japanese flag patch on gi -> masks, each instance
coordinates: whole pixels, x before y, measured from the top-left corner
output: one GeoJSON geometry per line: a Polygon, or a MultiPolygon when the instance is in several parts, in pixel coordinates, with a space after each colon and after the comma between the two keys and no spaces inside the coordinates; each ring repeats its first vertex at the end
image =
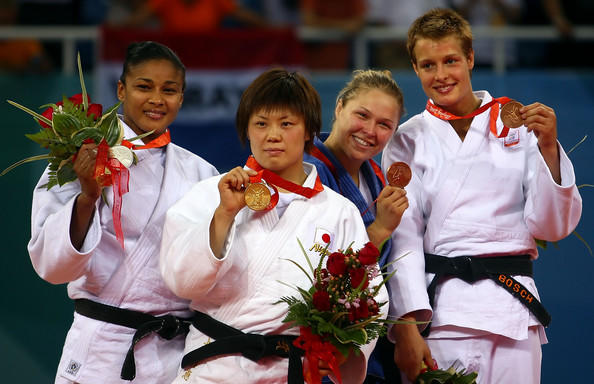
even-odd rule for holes
{"type": "Polygon", "coordinates": [[[333,233],[330,232],[330,231],[320,227],[317,227],[315,232],[314,239],[314,243],[320,245],[325,246],[328,244],[330,244],[334,237],[333,233]]]}

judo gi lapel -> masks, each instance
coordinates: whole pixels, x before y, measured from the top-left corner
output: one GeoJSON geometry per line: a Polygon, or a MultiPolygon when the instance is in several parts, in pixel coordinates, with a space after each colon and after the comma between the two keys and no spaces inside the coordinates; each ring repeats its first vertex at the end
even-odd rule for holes
{"type": "MultiPolygon", "coordinates": [[[[488,111],[474,117],[463,142],[447,121],[441,120],[424,111],[424,118],[429,120],[429,125],[442,142],[442,150],[449,152],[444,154],[444,162],[440,176],[438,192],[433,199],[431,214],[427,221],[425,237],[425,247],[427,252],[434,252],[433,247],[445,220],[452,210],[455,202],[475,162],[475,155],[485,148],[488,143],[489,132],[489,115],[488,111]]],[[[484,99],[483,103],[490,101],[490,97],[484,99]]]]}
{"type": "Polygon", "coordinates": [[[119,267],[117,272],[104,289],[104,293],[109,293],[109,297],[120,298],[127,292],[128,286],[123,286],[122,280],[130,283],[135,280],[130,277],[139,273],[154,256],[158,265],[162,231],[166,212],[192,185],[196,178],[184,174],[186,170],[182,161],[175,155],[175,145],[169,144],[166,148],[165,167],[158,199],[153,211],[134,248],[126,250],[127,255],[124,260],[123,265],[119,267]]]}

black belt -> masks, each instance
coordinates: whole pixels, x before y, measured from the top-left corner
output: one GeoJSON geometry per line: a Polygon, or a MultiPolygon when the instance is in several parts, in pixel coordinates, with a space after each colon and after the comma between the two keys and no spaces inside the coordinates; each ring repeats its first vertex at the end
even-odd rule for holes
{"type": "Polygon", "coordinates": [[[288,384],[303,384],[303,377],[301,357],[304,351],[292,345],[297,336],[279,335],[263,335],[246,333],[225,324],[201,312],[196,311],[192,323],[198,330],[213,340],[207,344],[188,353],[182,359],[182,368],[187,369],[195,366],[205,359],[218,355],[238,353],[251,360],[256,362],[260,359],[267,356],[275,356],[289,358],[288,379],[288,384]]]}
{"type": "MultiPolygon", "coordinates": [[[[528,289],[510,275],[532,276],[532,262],[529,255],[523,255],[488,257],[462,256],[452,258],[430,254],[425,254],[425,271],[435,275],[428,288],[430,304],[433,308],[436,287],[442,277],[454,277],[459,278],[469,283],[482,279],[488,278],[496,282],[524,304],[545,328],[550,324],[551,317],[542,304],[532,295],[528,289]]],[[[423,333],[424,337],[429,334],[429,325],[423,333]]]]}
{"type": "Polygon", "coordinates": [[[155,332],[165,339],[170,340],[179,335],[184,335],[188,333],[189,327],[189,319],[185,319],[179,318],[170,314],[161,316],[154,316],[141,312],[115,307],[85,299],[76,299],[74,304],[76,312],[84,316],[97,320],[130,328],[136,329],[131,345],[128,351],[121,370],[121,378],[124,380],[133,380],[135,377],[135,369],[134,348],[137,342],[151,333],[155,332]]]}

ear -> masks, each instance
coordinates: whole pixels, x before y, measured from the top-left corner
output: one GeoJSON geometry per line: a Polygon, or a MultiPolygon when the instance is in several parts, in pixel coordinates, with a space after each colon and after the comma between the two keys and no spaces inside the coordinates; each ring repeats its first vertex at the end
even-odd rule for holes
{"type": "Polygon", "coordinates": [[[334,113],[334,117],[335,121],[338,115],[342,110],[343,108],[343,102],[341,98],[336,104],[334,113]]]}
{"type": "Polygon", "coordinates": [[[474,65],[474,51],[475,50],[471,49],[468,55],[467,60],[468,67],[471,71],[473,69],[474,65]]]}
{"type": "Polygon", "coordinates": [[[117,97],[119,101],[123,101],[125,98],[125,86],[120,79],[119,81],[118,79],[117,90],[117,97]]]}

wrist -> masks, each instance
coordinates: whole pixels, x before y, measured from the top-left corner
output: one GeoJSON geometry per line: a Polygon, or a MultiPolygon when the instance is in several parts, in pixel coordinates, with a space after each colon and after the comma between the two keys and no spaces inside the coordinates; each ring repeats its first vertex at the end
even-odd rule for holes
{"type": "Polygon", "coordinates": [[[76,205],[78,209],[84,209],[91,210],[95,208],[95,206],[96,202],[99,197],[99,196],[94,197],[87,194],[83,192],[81,192],[78,196],[76,200],[76,205]]]}
{"type": "Polygon", "coordinates": [[[391,236],[392,232],[391,230],[387,229],[379,224],[376,220],[370,224],[367,228],[368,237],[372,243],[378,247],[387,239],[391,236]]]}

